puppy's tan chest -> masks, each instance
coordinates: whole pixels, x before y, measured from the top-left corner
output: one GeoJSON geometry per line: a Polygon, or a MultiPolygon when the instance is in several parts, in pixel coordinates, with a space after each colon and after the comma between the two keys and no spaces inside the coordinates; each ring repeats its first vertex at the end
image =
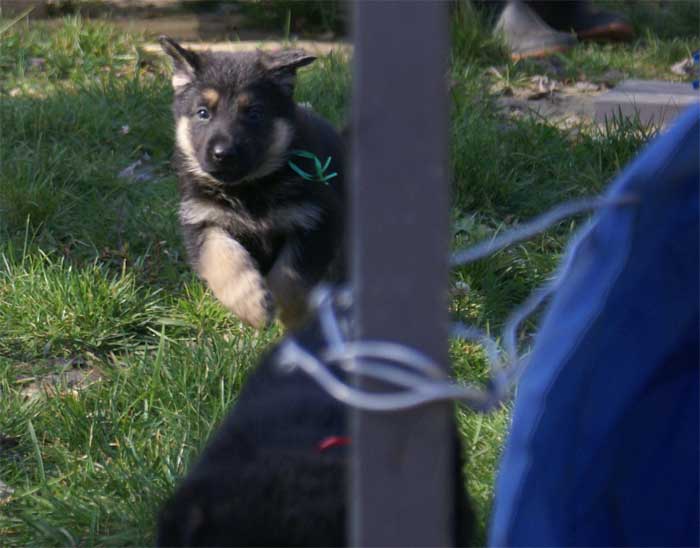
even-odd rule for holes
{"type": "Polygon", "coordinates": [[[242,207],[228,207],[223,204],[191,198],[181,201],[179,218],[183,224],[192,225],[207,224],[216,225],[226,229],[234,234],[246,232],[260,233],[265,232],[288,232],[298,229],[311,229],[320,222],[322,214],[320,207],[310,204],[301,204],[287,205],[271,208],[265,216],[255,216],[242,207]]]}

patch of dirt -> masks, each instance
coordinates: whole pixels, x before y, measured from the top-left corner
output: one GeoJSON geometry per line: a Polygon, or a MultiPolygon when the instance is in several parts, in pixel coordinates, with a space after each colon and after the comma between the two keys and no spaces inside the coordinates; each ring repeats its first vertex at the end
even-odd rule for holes
{"type": "Polygon", "coordinates": [[[542,65],[543,73],[527,78],[521,78],[515,81],[509,81],[497,68],[492,67],[487,71],[493,79],[490,91],[498,97],[496,103],[506,114],[514,118],[531,117],[545,119],[563,129],[570,129],[593,121],[595,114],[594,100],[597,96],[607,91],[624,75],[620,73],[610,74],[592,81],[584,80],[576,81],[557,79],[561,72],[556,65],[542,65]]]}
{"type": "Polygon", "coordinates": [[[88,370],[70,370],[62,373],[52,374],[46,376],[35,380],[25,379],[30,382],[21,390],[22,395],[28,399],[34,399],[43,396],[49,396],[73,394],[74,395],[101,380],[102,376],[97,370],[90,369],[88,370]]]}
{"type": "MultiPolygon", "coordinates": [[[[97,368],[90,366],[83,358],[64,359],[60,358],[52,360],[53,364],[52,371],[41,374],[19,376],[14,383],[21,386],[20,392],[24,398],[31,400],[46,396],[66,395],[70,394],[75,395],[80,391],[85,389],[102,380],[103,376],[97,368]]],[[[46,368],[45,364],[40,364],[41,369],[46,368]]],[[[22,368],[26,371],[29,367],[22,368]]]]}
{"type": "MultiPolygon", "coordinates": [[[[516,119],[526,117],[543,119],[562,129],[577,131],[591,127],[595,124],[604,124],[607,116],[619,112],[626,116],[638,116],[644,124],[652,121],[666,127],[682,109],[669,110],[669,104],[686,105],[692,83],[683,84],[670,82],[680,76],[688,78],[699,77],[700,57],[698,53],[697,58],[691,57],[680,61],[669,68],[669,78],[661,80],[641,80],[627,79],[627,75],[616,69],[611,69],[600,75],[587,79],[581,74],[576,80],[566,76],[563,69],[555,58],[530,61],[530,67],[543,72],[529,78],[523,77],[512,78],[505,68],[489,67],[486,74],[490,79],[490,92],[497,97],[496,103],[507,116],[516,119]]],[[[700,87],[700,81],[694,87],[700,87]]]]}
{"type": "Polygon", "coordinates": [[[497,99],[497,105],[507,113],[516,118],[527,116],[541,118],[545,118],[559,127],[567,129],[578,126],[583,122],[592,122],[595,114],[594,98],[604,91],[597,89],[582,88],[574,86],[565,86],[549,91],[542,91],[534,93],[530,90],[515,90],[512,96],[502,96],[497,99]]]}

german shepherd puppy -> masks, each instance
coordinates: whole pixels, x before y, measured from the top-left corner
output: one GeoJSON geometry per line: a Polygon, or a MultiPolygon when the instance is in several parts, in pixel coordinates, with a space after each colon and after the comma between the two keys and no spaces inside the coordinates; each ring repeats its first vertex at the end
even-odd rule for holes
{"type": "MultiPolygon", "coordinates": [[[[268,353],[246,382],[234,406],[187,475],[160,510],[158,522],[157,546],[347,546],[347,490],[350,447],[347,407],[325,392],[314,380],[301,370],[286,371],[279,366],[280,345],[268,353]]],[[[457,546],[470,546],[473,541],[473,513],[463,477],[463,461],[459,434],[453,425],[454,457],[452,472],[453,489],[452,512],[453,534],[457,546]]],[[[310,317],[304,327],[295,334],[296,342],[318,357],[326,344],[317,318],[310,317]]]]}
{"type": "Polygon", "coordinates": [[[222,304],[242,320],[258,328],[270,323],[276,305],[287,327],[301,325],[307,314],[307,295],[320,280],[339,282],[344,278],[343,240],[344,214],[344,151],[340,136],[328,122],[293,101],[296,70],[316,60],[299,49],[268,53],[260,51],[240,53],[192,52],[165,36],[160,38],[161,47],[173,60],[174,115],[176,128],[174,161],[179,179],[181,201],[179,214],[187,253],[192,266],[222,304]],[[314,154],[323,164],[330,157],[326,172],[339,174],[329,181],[307,180],[289,165],[290,160],[304,172],[314,174],[314,162],[294,156],[296,150],[314,154]]]}

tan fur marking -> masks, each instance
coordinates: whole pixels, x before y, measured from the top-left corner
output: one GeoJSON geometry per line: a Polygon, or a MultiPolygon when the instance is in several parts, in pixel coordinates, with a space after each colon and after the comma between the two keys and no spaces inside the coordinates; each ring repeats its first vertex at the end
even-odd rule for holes
{"type": "Polygon", "coordinates": [[[214,204],[195,199],[189,199],[181,202],[179,213],[180,219],[183,224],[198,224],[204,222],[209,222],[219,224],[225,224],[229,216],[227,209],[214,204]]]}
{"type": "Polygon", "coordinates": [[[242,320],[257,328],[263,327],[271,320],[272,314],[271,298],[264,280],[257,269],[252,258],[243,246],[219,228],[211,228],[206,232],[200,254],[198,269],[200,274],[216,297],[223,305],[242,320]]]}
{"type": "Polygon", "coordinates": [[[292,126],[285,120],[278,118],[273,122],[273,137],[272,142],[267,151],[265,159],[261,165],[254,171],[245,177],[243,180],[253,180],[265,176],[279,168],[285,162],[285,155],[294,136],[294,132],[292,126]]]}
{"type": "Polygon", "coordinates": [[[186,73],[182,72],[177,72],[173,74],[171,81],[173,88],[177,91],[189,84],[192,80],[191,76],[186,73]]]}
{"type": "Polygon", "coordinates": [[[189,172],[216,185],[221,185],[219,181],[204,171],[202,169],[196,157],[190,138],[190,123],[188,118],[184,116],[177,121],[176,128],[176,144],[184,156],[186,167],[189,172]]]}
{"type": "Polygon", "coordinates": [[[214,109],[220,100],[220,96],[219,92],[211,88],[207,88],[202,91],[202,96],[205,101],[210,108],[214,109]]]}
{"type": "Polygon", "coordinates": [[[322,215],[320,208],[312,205],[305,205],[276,209],[274,217],[265,222],[259,219],[253,219],[245,210],[239,210],[234,213],[226,207],[207,201],[200,200],[196,198],[191,198],[182,201],[179,210],[179,216],[182,223],[187,224],[198,224],[204,222],[214,223],[220,225],[226,225],[231,222],[244,226],[251,230],[288,230],[297,228],[312,229],[318,224],[322,215]]]}
{"type": "Polygon", "coordinates": [[[241,93],[241,94],[237,96],[236,101],[238,107],[241,108],[249,107],[252,101],[252,97],[247,93],[241,93]]]}

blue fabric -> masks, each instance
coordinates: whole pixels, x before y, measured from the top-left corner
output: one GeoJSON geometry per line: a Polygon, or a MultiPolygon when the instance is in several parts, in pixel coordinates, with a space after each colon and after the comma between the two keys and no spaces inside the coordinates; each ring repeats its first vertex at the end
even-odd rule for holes
{"type": "Polygon", "coordinates": [[[511,429],[499,471],[490,536],[491,546],[697,546],[700,539],[699,477],[700,293],[699,252],[700,106],[693,106],[681,116],[672,129],[649,145],[612,185],[608,196],[637,195],[638,204],[608,208],[598,213],[573,253],[571,271],[551,302],[536,338],[530,366],[522,377],[515,400],[511,429]]]}

